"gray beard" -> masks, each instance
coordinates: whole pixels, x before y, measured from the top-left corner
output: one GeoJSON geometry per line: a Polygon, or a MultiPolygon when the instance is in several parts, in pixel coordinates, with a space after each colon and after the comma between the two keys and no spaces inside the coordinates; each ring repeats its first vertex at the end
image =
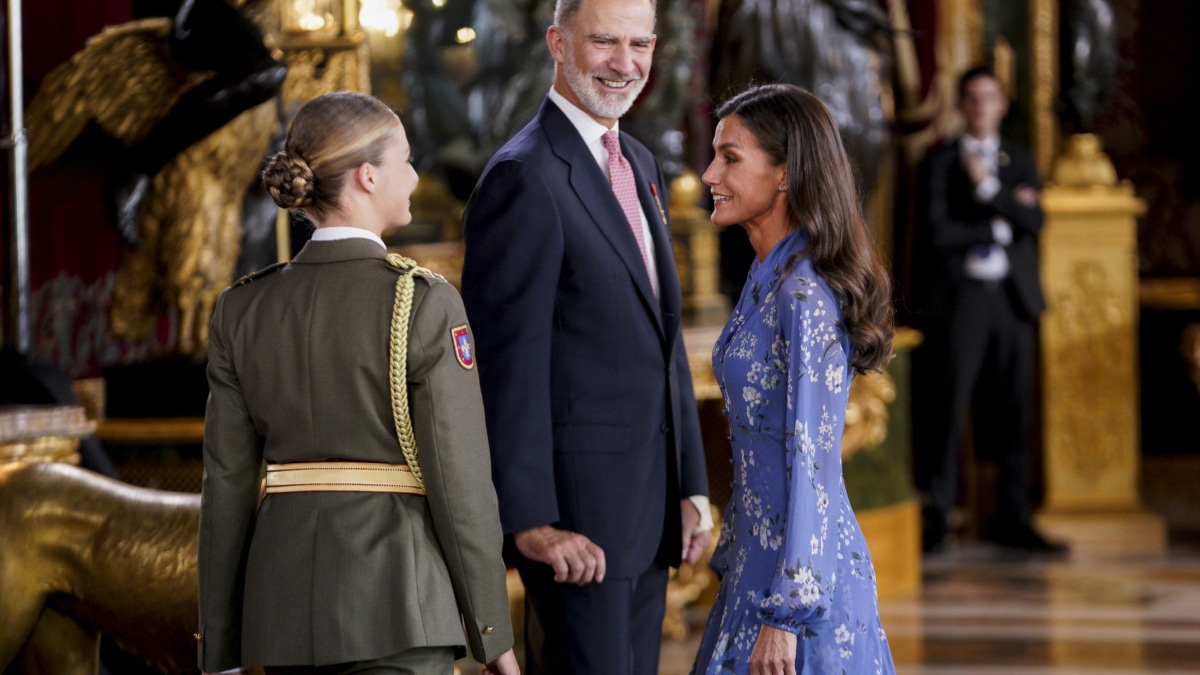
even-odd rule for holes
{"type": "Polygon", "coordinates": [[[633,83],[631,91],[621,94],[607,94],[599,92],[594,88],[591,76],[585,74],[576,67],[570,59],[563,65],[568,86],[588,111],[601,119],[619,119],[629,110],[643,89],[647,80],[644,78],[633,83]]]}

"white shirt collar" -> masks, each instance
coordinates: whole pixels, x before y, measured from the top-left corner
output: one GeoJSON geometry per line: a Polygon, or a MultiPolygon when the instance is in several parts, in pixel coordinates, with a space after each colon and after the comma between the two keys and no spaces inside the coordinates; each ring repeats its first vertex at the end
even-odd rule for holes
{"type": "Polygon", "coordinates": [[[980,152],[986,154],[993,154],[998,151],[1000,143],[1000,139],[998,134],[993,134],[984,139],[978,139],[965,133],[962,137],[962,146],[964,151],[971,152],[980,152]]]}
{"type": "MultiPolygon", "coordinates": [[[[589,144],[601,142],[601,138],[609,129],[597,121],[589,114],[572,103],[552,86],[549,93],[549,98],[559,107],[579,133],[585,142],[589,144]]],[[[619,131],[619,122],[612,127],[612,131],[619,131]]]]}
{"type": "Polygon", "coordinates": [[[311,236],[311,240],[318,241],[332,241],[356,238],[365,239],[376,242],[382,248],[386,251],[386,246],[382,239],[374,233],[361,228],[348,226],[331,226],[327,227],[318,227],[311,236]]]}

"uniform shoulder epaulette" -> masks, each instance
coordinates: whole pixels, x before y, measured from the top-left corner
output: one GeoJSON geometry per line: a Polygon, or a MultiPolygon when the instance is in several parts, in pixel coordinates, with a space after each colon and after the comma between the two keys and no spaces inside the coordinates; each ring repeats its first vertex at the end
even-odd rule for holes
{"type": "Polygon", "coordinates": [[[409,273],[423,277],[428,281],[436,280],[446,282],[445,278],[439,274],[419,265],[415,260],[396,253],[389,253],[386,257],[389,266],[396,271],[402,273],[409,273]]]}
{"type": "Polygon", "coordinates": [[[289,263],[285,261],[276,263],[264,268],[248,274],[237,280],[234,285],[240,286],[273,273],[289,263]]]}

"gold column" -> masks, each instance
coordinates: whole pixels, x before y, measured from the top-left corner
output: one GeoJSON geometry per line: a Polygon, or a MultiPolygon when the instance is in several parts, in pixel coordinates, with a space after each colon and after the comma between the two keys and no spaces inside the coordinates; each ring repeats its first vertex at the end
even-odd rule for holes
{"type": "Polygon", "coordinates": [[[1057,54],[1059,44],[1058,31],[1058,0],[1030,0],[1032,68],[1032,149],[1042,175],[1046,175],[1057,152],[1058,122],[1054,107],[1058,92],[1059,72],[1057,54]]]}
{"type": "Polygon", "coordinates": [[[690,322],[696,325],[722,325],[728,318],[730,310],[728,301],[719,289],[719,239],[717,227],[712,224],[708,214],[698,207],[702,186],[699,178],[690,168],[672,182],[669,204],[674,251],[683,297],[683,309],[690,322]]]}
{"type": "Polygon", "coordinates": [[[1162,518],[1141,509],[1138,489],[1140,469],[1137,356],[1138,283],[1135,220],[1146,208],[1127,182],[1116,185],[1115,174],[1093,135],[1069,138],[1067,153],[1057,161],[1052,179],[1055,186],[1046,188],[1042,197],[1046,218],[1041,244],[1041,273],[1049,307],[1041,323],[1045,500],[1037,522],[1050,536],[1068,541],[1077,554],[1160,553],[1165,549],[1165,527],[1162,518]]]}

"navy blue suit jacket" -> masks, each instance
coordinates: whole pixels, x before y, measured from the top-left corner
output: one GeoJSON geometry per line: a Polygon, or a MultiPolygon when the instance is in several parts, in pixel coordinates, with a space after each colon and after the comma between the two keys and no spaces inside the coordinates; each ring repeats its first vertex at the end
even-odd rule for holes
{"type": "Polygon", "coordinates": [[[546,523],[584,534],[605,550],[609,577],[628,578],[644,572],[655,560],[678,565],[681,545],[679,499],[709,492],[690,374],[680,332],[681,296],[666,217],[665,180],[655,159],[643,145],[621,133],[622,151],[632,165],[642,208],[650,223],[659,277],[660,297],[655,298],[636,240],[604,174],[573,125],[552,101],[545,99],[537,116],[491,158],[467,206],[464,218],[465,257],[462,281],[463,297],[477,341],[477,353],[502,524],[507,535],[546,523]]]}

